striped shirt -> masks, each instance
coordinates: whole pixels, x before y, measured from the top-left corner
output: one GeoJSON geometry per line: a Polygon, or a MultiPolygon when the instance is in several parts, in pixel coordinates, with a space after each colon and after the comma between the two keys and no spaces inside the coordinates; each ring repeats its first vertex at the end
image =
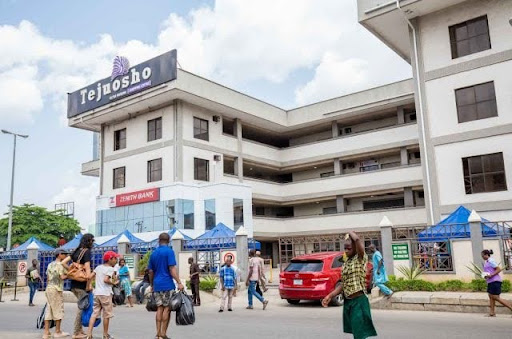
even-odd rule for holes
{"type": "Polygon", "coordinates": [[[348,259],[343,267],[342,275],[343,285],[343,292],[346,298],[356,293],[361,291],[366,292],[366,269],[368,258],[366,254],[364,256],[361,260],[357,254],[352,257],[348,259]]]}
{"type": "Polygon", "coordinates": [[[236,273],[232,266],[225,266],[221,268],[220,273],[220,278],[222,279],[224,287],[227,289],[231,289],[235,288],[236,278],[236,273]]]}

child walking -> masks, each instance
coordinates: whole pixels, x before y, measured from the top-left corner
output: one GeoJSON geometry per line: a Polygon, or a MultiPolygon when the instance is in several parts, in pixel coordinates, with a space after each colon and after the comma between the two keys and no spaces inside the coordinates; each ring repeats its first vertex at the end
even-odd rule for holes
{"type": "Polygon", "coordinates": [[[231,267],[232,262],[230,258],[227,258],[225,262],[225,266],[221,268],[220,273],[220,280],[222,293],[222,297],[219,312],[223,312],[225,307],[226,297],[228,300],[228,311],[232,311],[232,299],[234,294],[236,290],[236,282],[237,278],[236,276],[236,272],[232,266],[231,267]]]}
{"type": "Polygon", "coordinates": [[[91,339],[93,338],[92,334],[95,321],[99,317],[101,312],[103,311],[103,339],[114,339],[108,332],[110,318],[113,318],[113,309],[112,294],[113,296],[112,286],[118,284],[118,282],[114,277],[115,270],[114,267],[117,262],[118,254],[112,251],[107,251],[103,256],[104,264],[97,266],[91,276],[95,278],[94,301],[93,312],[89,322],[88,333],[87,339],[91,339]]]}
{"type": "Polygon", "coordinates": [[[61,338],[69,336],[70,333],[62,332],[61,327],[61,323],[64,316],[64,304],[63,295],[64,279],[66,279],[67,269],[69,268],[66,264],[69,259],[66,251],[62,249],[57,249],[55,252],[56,259],[48,265],[46,273],[47,275],[47,285],[45,293],[47,301],[47,308],[45,316],[44,334],[42,339],[47,339],[51,338],[50,327],[50,322],[55,320],[56,328],[53,338],[61,338]]]}

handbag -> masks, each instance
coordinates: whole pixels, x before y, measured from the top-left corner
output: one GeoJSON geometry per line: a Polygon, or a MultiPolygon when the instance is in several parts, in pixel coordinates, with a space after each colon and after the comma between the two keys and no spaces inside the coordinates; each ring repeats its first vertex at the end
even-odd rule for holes
{"type": "MultiPolygon", "coordinates": [[[[43,308],[40,314],[37,319],[36,326],[37,329],[44,329],[45,320],[45,316],[47,307],[48,304],[46,303],[43,308]]],[[[52,328],[56,326],[56,324],[54,320],[51,320],[50,323],[50,328],[52,328]]]]}
{"type": "Polygon", "coordinates": [[[116,305],[120,305],[124,304],[125,300],[125,296],[124,291],[122,291],[118,286],[114,286],[112,287],[113,293],[113,300],[116,305]]]}
{"type": "MultiPolygon", "coordinates": [[[[82,325],[82,326],[86,327],[89,326],[90,319],[92,315],[93,311],[94,297],[93,293],[87,293],[86,296],[87,296],[89,300],[89,304],[87,308],[82,311],[81,321],[82,325]]],[[[98,327],[101,322],[101,317],[99,317],[95,319],[94,327],[98,327]]]]}
{"type": "Polygon", "coordinates": [[[86,271],[84,265],[80,263],[87,249],[82,249],[79,256],[77,261],[72,263],[69,268],[68,270],[67,277],[72,280],[80,282],[86,282],[88,279],[86,271]]]}
{"type": "Polygon", "coordinates": [[[146,308],[148,312],[156,312],[158,307],[156,301],[155,297],[153,292],[152,292],[149,297],[147,301],[146,308]]]}
{"type": "Polygon", "coordinates": [[[90,302],[90,298],[89,293],[86,293],[79,299],[77,303],[78,307],[80,310],[84,310],[88,308],[89,308],[90,302]]]}

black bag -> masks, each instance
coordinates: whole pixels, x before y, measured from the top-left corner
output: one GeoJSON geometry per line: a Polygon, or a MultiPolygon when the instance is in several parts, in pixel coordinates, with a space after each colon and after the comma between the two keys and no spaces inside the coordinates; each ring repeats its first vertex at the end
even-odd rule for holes
{"type": "Polygon", "coordinates": [[[120,291],[122,290],[117,286],[113,286],[113,300],[116,305],[123,305],[125,301],[125,296],[124,291],[120,291]]]}
{"type": "Polygon", "coordinates": [[[195,320],[195,315],[193,302],[191,297],[184,292],[179,292],[176,294],[181,294],[182,303],[176,313],[176,325],[190,325],[194,324],[195,320]]]}
{"type": "Polygon", "coordinates": [[[146,304],[146,308],[148,312],[156,312],[158,307],[157,306],[156,300],[154,294],[155,293],[151,293],[148,299],[146,304]]]}
{"type": "Polygon", "coordinates": [[[80,310],[84,310],[89,308],[90,301],[89,294],[90,293],[87,293],[83,295],[77,302],[78,307],[80,310]]]}
{"type": "MultiPolygon", "coordinates": [[[[47,307],[48,304],[46,303],[43,308],[40,315],[38,316],[36,326],[37,329],[44,329],[45,320],[45,316],[47,307]]],[[[52,320],[50,322],[50,328],[52,328],[56,326],[55,322],[56,321],[52,320]]]]}
{"type": "Polygon", "coordinates": [[[178,311],[182,304],[183,300],[182,295],[184,295],[180,292],[174,292],[170,300],[170,310],[175,312],[178,311]]]}

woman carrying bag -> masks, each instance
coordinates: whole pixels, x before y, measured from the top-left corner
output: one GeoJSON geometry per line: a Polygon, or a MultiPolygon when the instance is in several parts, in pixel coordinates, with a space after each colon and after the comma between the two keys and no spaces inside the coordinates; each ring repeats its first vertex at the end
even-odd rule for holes
{"type": "MultiPolygon", "coordinates": [[[[72,263],[68,272],[68,278],[71,279],[71,290],[78,300],[85,296],[90,289],[90,281],[92,269],[91,260],[91,252],[94,242],[94,236],[88,233],[82,236],[79,247],[71,254],[72,263]]],[[[74,324],[73,334],[72,338],[76,339],[83,338],[87,338],[87,334],[83,331],[82,322],[82,310],[78,309],[74,324]]]]}

